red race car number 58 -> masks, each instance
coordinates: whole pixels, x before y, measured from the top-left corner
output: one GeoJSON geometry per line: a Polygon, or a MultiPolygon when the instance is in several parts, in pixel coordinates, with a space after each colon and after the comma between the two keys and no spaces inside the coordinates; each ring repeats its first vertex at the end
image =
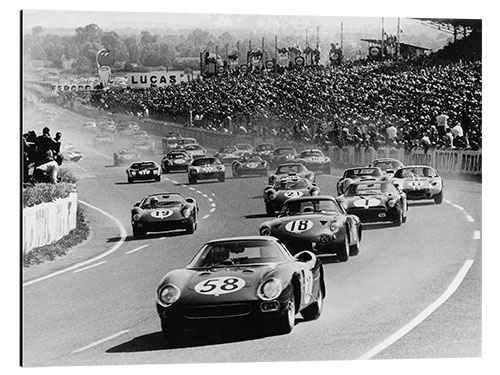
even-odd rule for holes
{"type": "Polygon", "coordinates": [[[193,288],[197,293],[207,295],[216,295],[232,293],[241,289],[245,286],[245,282],[243,279],[236,277],[218,277],[216,278],[211,278],[200,282],[193,288]]]}

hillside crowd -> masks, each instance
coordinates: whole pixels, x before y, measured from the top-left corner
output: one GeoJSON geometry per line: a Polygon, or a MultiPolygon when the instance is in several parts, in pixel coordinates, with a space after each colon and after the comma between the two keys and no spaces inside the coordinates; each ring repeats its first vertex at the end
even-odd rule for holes
{"type": "Polygon", "coordinates": [[[63,158],[61,152],[61,143],[62,133],[57,132],[53,138],[50,134],[50,128],[44,127],[42,134],[37,135],[35,131],[29,131],[23,135],[23,182],[28,183],[47,182],[54,183],[58,183],[58,174],[59,166],[63,163],[63,158]]]}

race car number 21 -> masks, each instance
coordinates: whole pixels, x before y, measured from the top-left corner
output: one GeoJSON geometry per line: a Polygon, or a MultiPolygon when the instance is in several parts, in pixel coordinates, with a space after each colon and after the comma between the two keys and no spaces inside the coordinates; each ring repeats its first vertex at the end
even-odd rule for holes
{"type": "Polygon", "coordinates": [[[230,293],[235,292],[241,289],[245,286],[245,282],[243,279],[236,277],[220,277],[216,278],[211,278],[200,282],[196,285],[194,289],[197,293],[207,295],[215,295],[226,294],[230,293]]]}
{"type": "Polygon", "coordinates": [[[308,230],[312,228],[314,224],[311,220],[296,220],[290,222],[286,224],[285,229],[290,232],[295,233],[300,233],[308,230]]]}

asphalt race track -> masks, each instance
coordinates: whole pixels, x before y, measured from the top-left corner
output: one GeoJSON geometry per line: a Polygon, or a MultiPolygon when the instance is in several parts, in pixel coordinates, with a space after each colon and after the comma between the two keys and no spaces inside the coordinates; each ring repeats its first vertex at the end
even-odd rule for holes
{"type": "MultiPolygon", "coordinates": [[[[41,131],[44,125],[63,133],[62,144],[73,143],[85,156],[80,162],[64,164],[78,176],[78,199],[83,203],[92,228],[92,237],[61,260],[25,269],[23,291],[23,361],[26,366],[240,362],[481,357],[482,352],[481,315],[481,183],[445,178],[445,201],[441,206],[428,202],[410,203],[407,223],[399,227],[383,224],[365,225],[360,253],[345,263],[337,263],[334,257],[323,257],[327,295],[322,316],[316,321],[302,322],[299,316],[291,334],[279,336],[255,336],[251,329],[233,330],[215,329],[210,332],[188,330],[181,346],[168,349],[163,343],[155,307],[155,289],[162,276],[171,269],[184,267],[207,240],[220,237],[257,234],[258,225],[267,219],[262,198],[266,177],[231,178],[230,168],[225,183],[209,182],[188,185],[186,173],[163,174],[161,182],[126,183],[125,166],[113,167],[112,153],[120,148],[116,145],[112,150],[94,148],[91,136],[79,131],[82,122],[91,120],[60,108],[44,105],[52,111],[26,110],[24,130],[41,131]],[[149,234],[146,239],[134,240],[130,223],[130,210],[133,204],[145,195],[162,191],[175,191],[196,199],[200,207],[198,230],[192,235],[176,232],[149,234]]],[[[331,175],[319,175],[316,180],[323,193],[335,195],[335,186],[340,170],[334,169],[331,175]]],[[[159,152],[153,159],[159,161],[163,155],[159,152]]],[[[162,142],[157,138],[157,148],[162,142]]]]}

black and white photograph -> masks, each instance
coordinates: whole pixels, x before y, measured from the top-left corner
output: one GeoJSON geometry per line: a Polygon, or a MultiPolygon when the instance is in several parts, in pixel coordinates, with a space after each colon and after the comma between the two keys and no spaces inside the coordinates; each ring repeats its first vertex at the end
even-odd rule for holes
{"type": "MultiPolygon", "coordinates": [[[[407,6],[397,2],[342,4],[315,2],[295,6],[286,1],[242,3],[196,1],[189,4],[92,3],[28,2],[10,10],[19,58],[18,99],[8,98],[20,118],[9,121],[16,155],[20,155],[18,187],[19,237],[11,236],[14,259],[5,266],[14,270],[9,283],[18,283],[18,340],[17,367],[44,371],[179,371],[219,373],[253,373],[325,371],[354,373],[493,372],[495,358],[496,316],[489,307],[497,295],[495,275],[494,239],[483,234],[483,51],[498,48],[482,40],[488,9],[457,1],[457,8],[425,1],[407,6]]],[[[491,116],[486,118],[488,133],[496,126],[491,116]]],[[[484,92],[491,104],[494,93],[484,92]]]]}

